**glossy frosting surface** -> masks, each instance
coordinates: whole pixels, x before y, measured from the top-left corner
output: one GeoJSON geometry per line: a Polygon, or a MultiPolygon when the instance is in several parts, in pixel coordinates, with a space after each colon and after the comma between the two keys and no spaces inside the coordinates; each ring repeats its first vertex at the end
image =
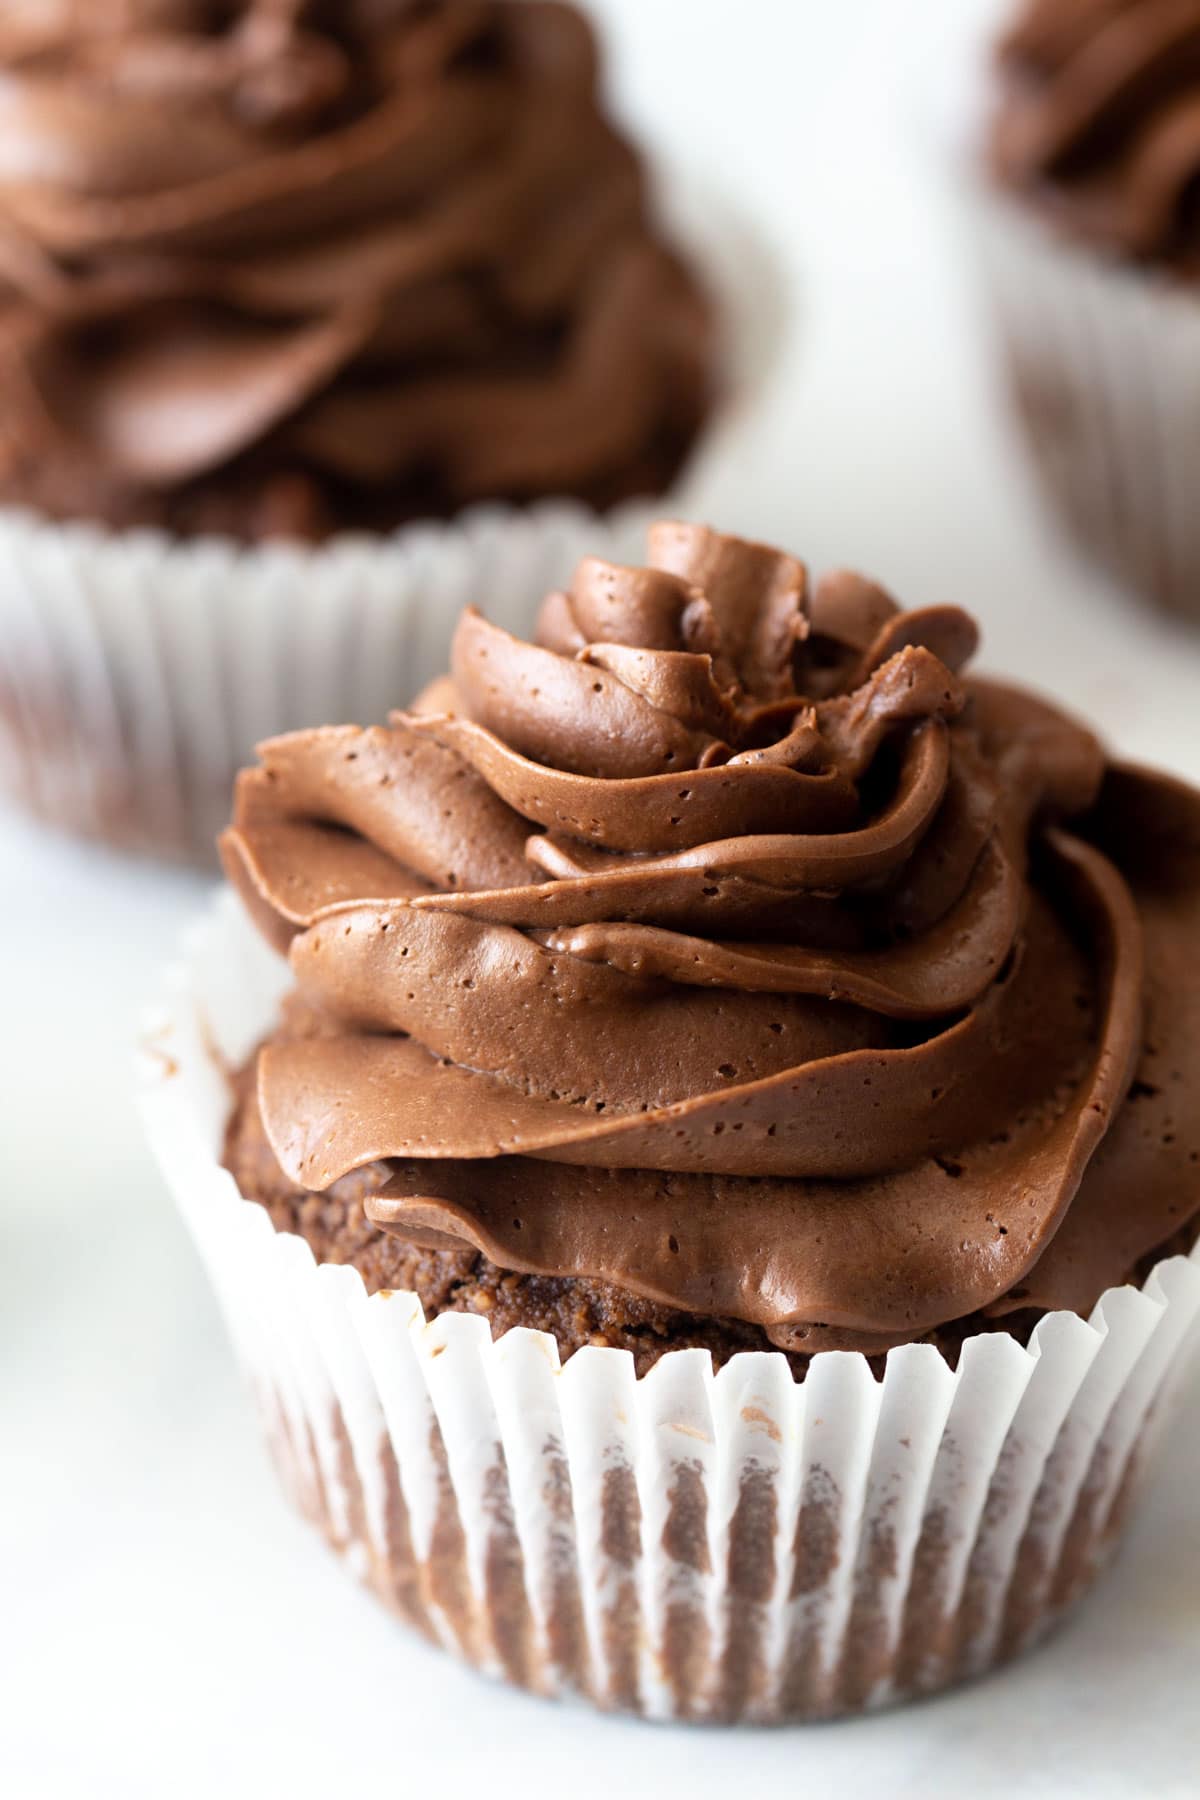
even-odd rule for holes
{"type": "Polygon", "coordinates": [[[878,586],[846,572],[811,581],[798,560],[697,526],[656,526],[644,570],[589,561],[543,606],[534,643],[519,642],[468,609],[457,628],[451,673],[387,728],[330,727],[269,742],[241,783],[224,853],[228,871],[326,1027],[269,1044],[258,1064],[262,1118],[285,1174],[314,1191],[382,1158],[392,1176],[367,1209],[378,1224],[431,1247],[466,1242],[506,1269],[599,1278],[684,1310],[751,1321],[785,1349],[883,1348],[978,1311],[1088,1305],[1200,1210],[1200,986],[1182,978],[1200,940],[1200,797],[1167,778],[1110,766],[1093,734],[1037,698],[969,676],[975,625],[954,607],[902,610],[878,586]]]}
{"type": "Polygon", "coordinates": [[[711,317],[694,281],[648,223],[642,166],[600,110],[595,42],[580,12],[548,0],[22,0],[0,15],[0,495],[65,515],[316,536],[338,524],[385,524],[477,500],[572,492],[603,504],[626,493],[658,491],[679,463],[707,405],[711,317]]]}
{"type": "Polygon", "coordinates": [[[1036,199],[1067,229],[1111,253],[1195,269],[1200,258],[1200,222],[1196,202],[1196,180],[1200,172],[1200,4],[1195,0],[1024,0],[997,51],[1002,86],[993,123],[992,154],[1001,179],[1036,199]]]}

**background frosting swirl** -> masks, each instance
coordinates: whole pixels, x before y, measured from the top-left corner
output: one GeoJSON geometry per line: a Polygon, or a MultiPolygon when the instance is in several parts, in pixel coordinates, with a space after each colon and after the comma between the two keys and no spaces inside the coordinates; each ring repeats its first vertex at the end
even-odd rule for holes
{"type": "Polygon", "coordinates": [[[1102,248],[1134,258],[1195,267],[1200,239],[1195,201],[1196,178],[1200,173],[1200,7],[1195,0],[1026,0],[997,52],[1003,84],[992,129],[992,154],[998,172],[1007,183],[1031,194],[1067,227],[1102,248]]]}
{"type": "Polygon", "coordinates": [[[690,275],[651,230],[640,163],[598,110],[595,43],[580,13],[550,0],[360,0],[350,5],[317,0],[143,0],[120,6],[9,5],[0,21],[0,337],[6,378],[0,414],[0,493],[54,513],[238,530],[243,535],[322,533],[335,525],[384,525],[480,499],[572,493],[599,504],[667,485],[697,429],[708,399],[710,314],[690,275]]]}
{"type": "Polygon", "coordinates": [[[844,572],[811,584],[795,558],[695,526],[655,527],[645,570],[588,561],[543,607],[535,643],[517,641],[469,609],[456,632],[451,673],[385,729],[328,728],[268,742],[261,767],[241,776],[225,864],[261,925],[290,959],[316,1028],[271,1042],[259,1058],[259,1099],[267,1132],[286,1176],[315,1191],[382,1159],[388,1180],[366,1205],[376,1223],[432,1247],[469,1243],[506,1269],[603,1279],[683,1310],[749,1320],[784,1348],[885,1347],[980,1310],[1086,1304],[1199,1209],[1200,1008],[1169,974],[1200,922],[1200,799],[1177,783],[1107,767],[1093,735],[1028,694],[964,678],[976,630],[957,608],[900,609],[879,587],[844,572]]]}

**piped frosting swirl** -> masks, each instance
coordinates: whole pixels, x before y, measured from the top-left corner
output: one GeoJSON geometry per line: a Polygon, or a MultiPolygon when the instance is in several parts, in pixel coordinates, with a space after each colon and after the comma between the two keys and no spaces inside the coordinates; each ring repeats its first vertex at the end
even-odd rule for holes
{"type": "Polygon", "coordinates": [[[642,168],[599,109],[595,43],[581,14],[551,0],[56,0],[5,7],[0,32],[0,495],[58,514],[262,535],[320,535],[335,526],[381,526],[481,499],[575,494],[599,504],[666,486],[701,421],[710,387],[710,311],[692,278],[649,225],[642,168]]]}
{"type": "Polygon", "coordinates": [[[969,1314],[1035,1305],[1084,1306],[1200,1208],[1199,1000],[1168,974],[1200,922],[1200,798],[1165,779],[1109,768],[1093,735],[1033,696],[966,676],[976,628],[956,607],[903,610],[875,584],[845,572],[811,582],[795,558],[695,526],[656,526],[643,570],[589,561],[543,606],[534,643],[520,642],[468,609],[455,637],[451,673],[385,729],[327,728],[272,741],[240,781],[225,866],[325,1028],[268,1044],[259,1061],[259,1098],[268,1135],[287,1177],[314,1191],[382,1159],[390,1174],[366,1210],[383,1227],[432,1247],[469,1243],[506,1269],[601,1279],[683,1310],[751,1321],[783,1348],[887,1347],[969,1314]],[[1168,1094],[1155,1059],[1171,1060],[1177,1087],[1168,1094]]]}
{"type": "Polygon", "coordinates": [[[998,49],[1002,85],[992,129],[992,156],[1004,182],[1030,195],[1067,229],[1103,249],[1129,258],[1195,268],[1200,239],[1195,190],[1200,169],[1200,5],[1194,0],[1025,0],[998,49]]]}

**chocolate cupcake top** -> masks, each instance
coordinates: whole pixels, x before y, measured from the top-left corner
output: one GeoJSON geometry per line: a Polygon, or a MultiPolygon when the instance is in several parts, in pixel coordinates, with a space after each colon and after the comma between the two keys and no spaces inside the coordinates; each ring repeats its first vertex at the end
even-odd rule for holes
{"type": "Polygon", "coordinates": [[[998,49],[1003,84],[992,131],[992,159],[1001,178],[1051,212],[1064,228],[1105,250],[1129,258],[1194,268],[1200,258],[1200,217],[1196,204],[1196,179],[1200,172],[1200,6],[1193,0],[1026,0],[998,49]]]}
{"type": "Polygon", "coordinates": [[[595,44],[579,12],[541,0],[51,0],[6,6],[0,19],[0,495],[60,515],[258,534],[319,535],[337,525],[388,525],[418,513],[447,513],[476,498],[574,494],[600,504],[669,483],[704,413],[709,382],[710,314],[692,279],[648,223],[642,168],[598,108],[595,44]]]}
{"type": "Polygon", "coordinates": [[[312,1190],[384,1158],[390,1178],[366,1206],[376,1223],[424,1245],[472,1244],[504,1269],[598,1278],[684,1310],[752,1322],[785,1349],[884,1348],[979,1311],[1087,1306],[1200,1211],[1200,987],[1184,978],[1200,929],[1200,796],[1167,778],[1110,765],[1091,733],[1028,693],[965,676],[977,632],[957,608],[902,610],[875,584],[844,572],[811,583],[795,558],[698,527],[656,526],[644,570],[583,562],[569,591],[546,599],[533,644],[516,640],[469,609],[457,629],[451,673],[386,728],[309,730],[262,746],[262,767],[243,774],[223,852],[229,873],[324,1024],[315,1034],[277,1039],[259,1058],[259,1095],[266,1129],[286,1175],[312,1190]]]}

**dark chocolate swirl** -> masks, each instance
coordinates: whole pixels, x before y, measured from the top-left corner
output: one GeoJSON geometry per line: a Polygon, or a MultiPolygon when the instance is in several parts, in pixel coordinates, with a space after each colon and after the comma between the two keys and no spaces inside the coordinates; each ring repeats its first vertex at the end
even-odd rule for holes
{"type": "Polygon", "coordinates": [[[643,170],[598,106],[595,43],[580,13],[544,0],[139,0],[123,5],[51,3],[6,6],[0,26],[0,495],[55,514],[259,534],[320,535],[336,526],[387,526],[418,514],[451,512],[470,500],[572,494],[601,505],[669,484],[704,414],[709,383],[709,311],[693,280],[649,224],[643,170]]]}
{"type": "Polygon", "coordinates": [[[1003,86],[993,126],[992,155],[1001,178],[1051,210],[1063,226],[1103,249],[1135,259],[1194,266],[1200,246],[1196,188],[1200,169],[1200,4],[1195,0],[1026,0],[998,49],[1003,86]]]}
{"type": "Polygon", "coordinates": [[[590,561],[543,607],[535,643],[520,642],[468,610],[455,637],[452,673],[386,729],[327,728],[272,741],[239,784],[235,822],[222,843],[228,871],[328,1029],[268,1044],[258,1066],[265,1128],[287,1177],[314,1191],[382,1158],[391,1173],[367,1213],[388,1229],[432,1247],[468,1242],[505,1269],[600,1279],[687,1311],[751,1321],[783,1347],[885,1347],[984,1309],[1087,1304],[1200,1208],[1200,999],[1170,973],[1200,926],[1200,797],[1162,778],[1109,768],[1093,735],[1029,694],[963,677],[976,629],[957,608],[904,610],[862,577],[835,573],[814,586],[794,558],[695,526],[656,526],[645,570],[590,561]]]}

